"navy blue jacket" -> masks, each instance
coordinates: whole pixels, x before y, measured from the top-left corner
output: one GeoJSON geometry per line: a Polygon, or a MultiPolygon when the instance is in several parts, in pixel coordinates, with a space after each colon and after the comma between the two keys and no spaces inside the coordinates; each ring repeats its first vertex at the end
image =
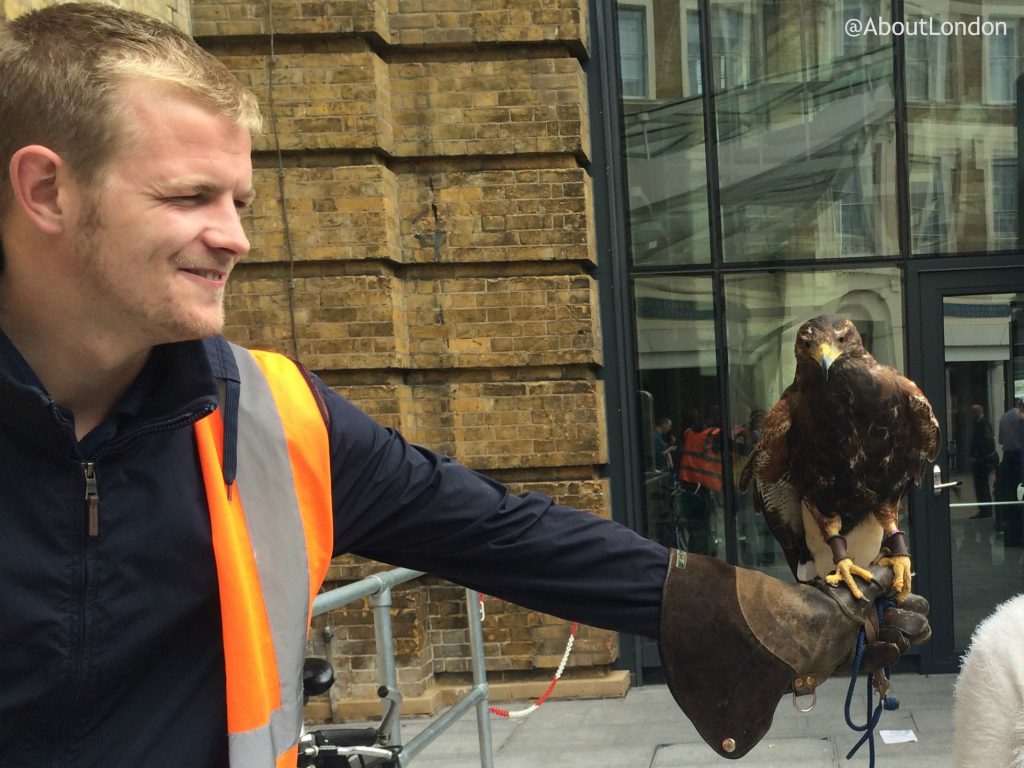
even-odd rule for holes
{"type": "MultiPolygon", "coordinates": [[[[191,425],[218,405],[218,380],[238,380],[223,338],[157,347],[145,369],[110,416],[79,443],[70,413],[53,403],[13,344],[0,332],[0,734],[0,766],[115,767],[121,766],[212,768],[226,764],[224,667],[216,579],[209,521],[191,425]],[[98,499],[98,528],[90,533],[86,500],[92,474],[98,499]]],[[[324,397],[330,422],[336,554],[352,552],[384,562],[426,571],[537,610],[620,631],[657,637],[667,551],[627,529],[587,513],[560,507],[541,495],[512,496],[501,486],[433,452],[407,444],[398,433],[382,427],[314,378],[324,397]]]]}

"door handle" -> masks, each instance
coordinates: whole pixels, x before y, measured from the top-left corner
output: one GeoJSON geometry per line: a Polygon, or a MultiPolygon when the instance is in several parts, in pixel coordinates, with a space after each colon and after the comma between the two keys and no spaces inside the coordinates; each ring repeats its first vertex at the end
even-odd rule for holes
{"type": "Polygon", "coordinates": [[[941,470],[938,464],[933,464],[933,492],[936,496],[940,495],[943,489],[960,486],[963,482],[958,480],[946,482],[942,482],[942,477],[941,470]]]}

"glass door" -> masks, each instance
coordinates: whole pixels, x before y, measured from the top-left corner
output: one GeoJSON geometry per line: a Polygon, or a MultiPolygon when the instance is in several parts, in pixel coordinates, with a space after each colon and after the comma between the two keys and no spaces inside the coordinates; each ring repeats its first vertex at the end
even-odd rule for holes
{"type": "Polygon", "coordinates": [[[924,487],[916,492],[912,525],[918,589],[932,601],[933,641],[922,649],[922,671],[954,671],[976,625],[1001,602],[1024,591],[1024,533],[1022,527],[1021,449],[1024,444],[1024,408],[1018,407],[1024,392],[1024,270],[1017,255],[1003,265],[981,266],[975,259],[958,270],[953,263],[912,265],[909,284],[919,287],[912,293],[908,316],[912,373],[931,401],[942,428],[944,447],[924,487]]]}

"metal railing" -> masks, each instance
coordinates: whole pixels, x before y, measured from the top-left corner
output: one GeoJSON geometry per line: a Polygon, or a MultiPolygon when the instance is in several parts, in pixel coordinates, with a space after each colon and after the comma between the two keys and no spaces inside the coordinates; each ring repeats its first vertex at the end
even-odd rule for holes
{"type": "MultiPolygon", "coordinates": [[[[471,653],[472,687],[450,708],[432,722],[421,732],[404,744],[401,739],[401,720],[397,719],[390,735],[390,743],[403,746],[397,763],[403,768],[421,751],[472,708],[476,709],[481,768],[493,768],[493,755],[489,713],[488,687],[484,662],[483,638],[478,593],[467,588],[466,593],[471,653]]],[[[313,616],[319,615],[368,596],[373,611],[378,669],[382,685],[397,690],[397,673],[394,655],[391,615],[392,589],[397,585],[419,578],[424,573],[409,569],[400,568],[372,575],[352,584],[317,595],[313,605],[313,616]]]]}

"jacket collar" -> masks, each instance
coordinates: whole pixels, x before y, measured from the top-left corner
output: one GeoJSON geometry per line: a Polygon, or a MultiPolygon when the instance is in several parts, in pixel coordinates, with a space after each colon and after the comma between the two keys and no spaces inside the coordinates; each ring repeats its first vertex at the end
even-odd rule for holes
{"type": "Polygon", "coordinates": [[[222,412],[223,428],[223,443],[222,472],[225,485],[229,487],[234,483],[237,471],[238,414],[240,394],[240,377],[236,360],[226,339],[219,335],[203,341],[213,376],[217,382],[219,406],[222,412]]]}
{"type": "MultiPolygon", "coordinates": [[[[189,341],[156,346],[143,371],[108,417],[114,420],[107,431],[119,439],[131,432],[160,424],[201,417],[219,402],[217,378],[225,375],[224,360],[217,360],[207,353],[209,341],[189,341]]],[[[31,367],[5,333],[0,328],[0,383],[10,394],[49,408],[56,414],[63,413],[66,419],[68,413],[55,404],[31,367]]],[[[30,418],[33,411],[15,417],[16,408],[2,408],[12,418],[30,418]]]]}

